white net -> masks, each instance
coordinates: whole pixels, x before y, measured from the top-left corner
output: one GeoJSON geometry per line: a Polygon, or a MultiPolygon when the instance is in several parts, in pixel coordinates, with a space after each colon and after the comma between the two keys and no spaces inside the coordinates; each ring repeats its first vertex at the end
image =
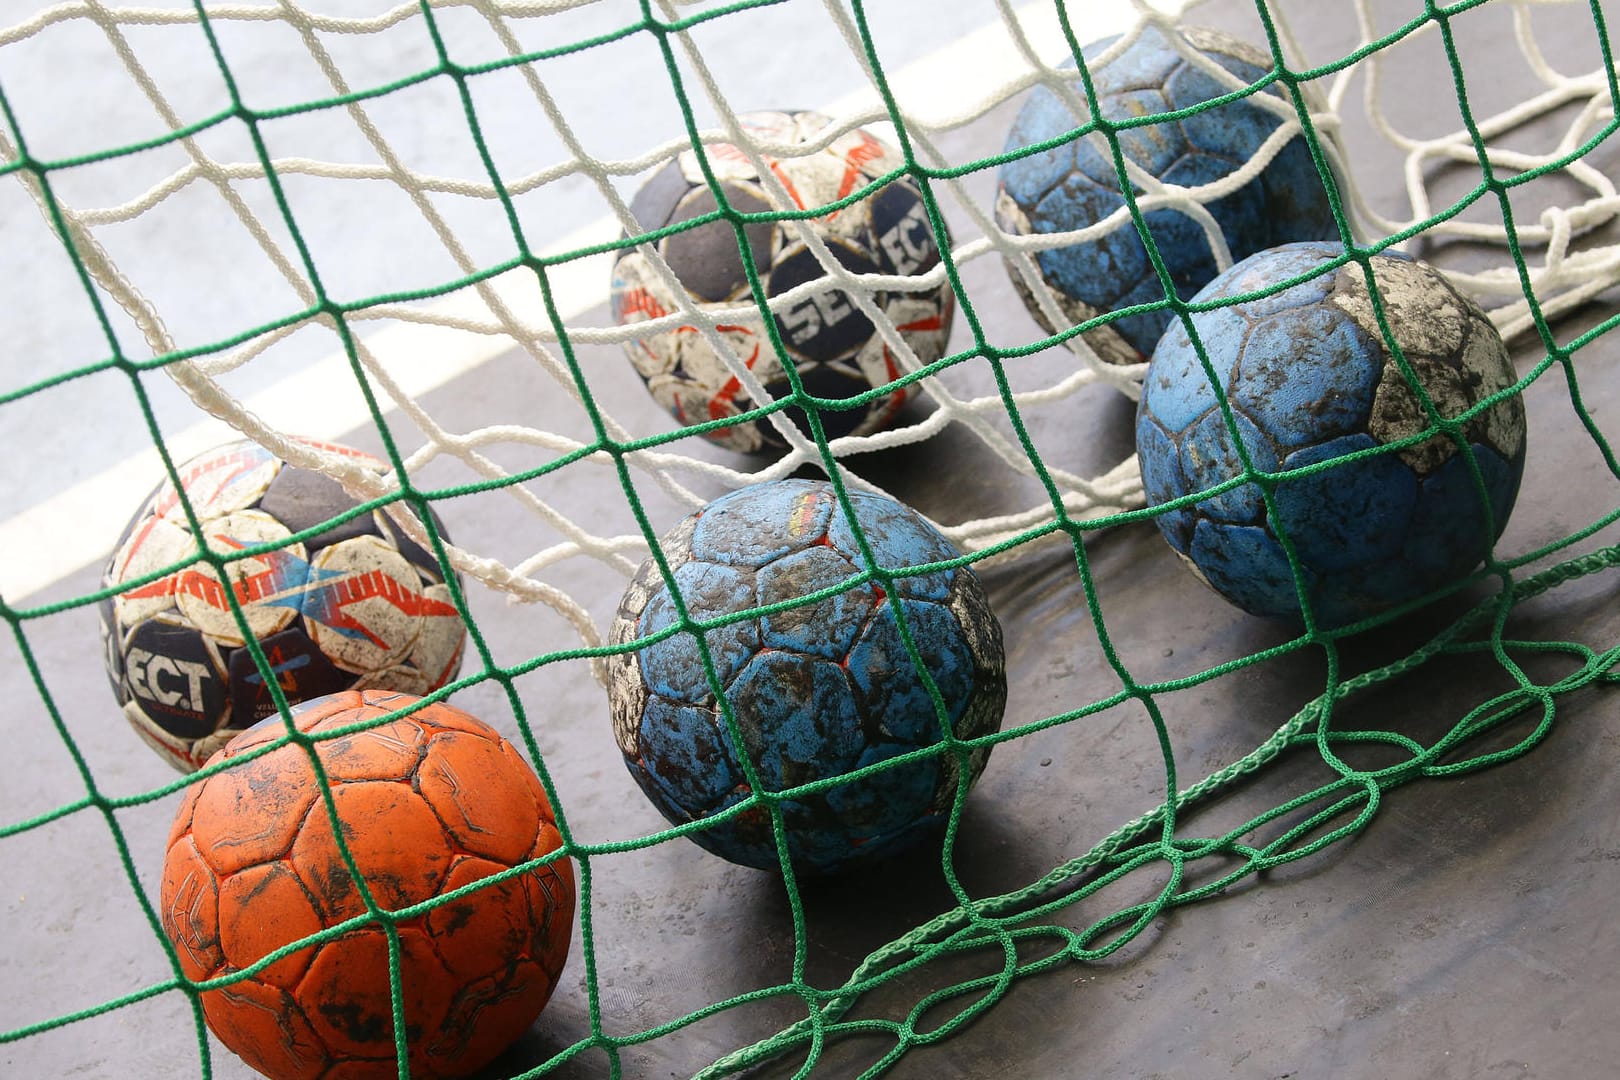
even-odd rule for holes
{"type": "MultiPolygon", "coordinates": [[[[451,478],[514,501],[535,526],[522,538],[455,527],[451,559],[468,578],[559,614],[584,645],[600,645],[605,611],[582,561],[627,578],[647,552],[643,533],[629,522],[554,499],[540,480],[561,460],[596,472],[603,492],[618,488],[617,461],[595,437],[631,444],[674,427],[611,363],[617,349],[658,328],[693,326],[760,404],[771,398],[722,331],[757,309],[686,302],[657,322],[617,327],[605,310],[615,238],[643,231],[630,210],[630,192],[690,142],[681,111],[649,106],[634,122],[575,105],[576,46],[638,48],[639,65],[612,72],[619,86],[666,88],[675,70],[703,143],[736,145],[771,187],[765,160],[812,152],[857,126],[906,143],[947,218],[962,301],[1006,285],[1003,265],[1034,283],[1037,252],[1134,228],[1125,208],[1080,231],[1012,237],[994,225],[994,167],[963,167],[999,152],[1012,107],[1038,83],[1085,107],[1061,61],[1072,53],[1053,5],[995,3],[994,22],[912,64],[888,66],[886,46],[842,3],[794,10],[844,52],[827,76],[856,91],[823,106],[835,123],[809,147],[757,138],[738,119],[769,86],[738,90],[718,32],[737,12],[658,0],[656,34],[631,6],[536,0],[440,0],[383,7],[305,2],[131,5],[71,0],[0,29],[1,76],[16,120],[0,137],[0,155],[49,228],[65,227],[128,360],[155,361],[195,408],[294,463],[328,472],[359,498],[386,496],[398,483],[291,437],[338,435],[368,419],[362,386],[390,420],[409,476],[451,478]],[[448,418],[436,405],[435,388],[472,370],[496,379],[494,359],[526,367],[546,388],[527,415],[448,418]],[[100,60],[122,132],[35,107],[43,74],[67,48],[100,60]],[[373,288],[341,289],[351,243],[370,260],[420,268],[373,288]],[[389,203],[414,231],[396,244],[366,234],[357,202],[389,203]],[[534,136],[526,152],[508,152],[496,99],[534,136]],[[182,268],[218,296],[171,287],[182,268]],[[254,307],[253,294],[280,296],[280,308],[254,307]]],[[[1390,94],[1458,101],[1439,23],[1362,0],[1335,11],[1305,1],[1262,4],[1290,70],[1311,76],[1312,123],[1343,184],[1346,208],[1362,243],[1391,238],[1448,268],[1511,338],[1535,329],[1526,286],[1547,318],[1596,297],[1620,280],[1620,245],[1606,228],[1620,211],[1613,182],[1579,152],[1614,117],[1613,91],[1589,3],[1487,3],[1452,19],[1464,49],[1468,19],[1493,50],[1468,86],[1474,132],[1449,104],[1435,110],[1436,131],[1402,131],[1387,119],[1390,94]],[[1509,193],[1528,281],[1521,280],[1496,195],[1481,188],[1475,131],[1499,180],[1555,165],[1557,169],[1509,193]],[[1587,65],[1567,71],[1550,64],[1537,35],[1584,21],[1587,65]],[[1493,101],[1489,64],[1525,64],[1544,89],[1526,100],[1493,101]]],[[[883,491],[877,453],[946,437],[973,442],[972,458],[1002,493],[988,514],[966,498],[934,516],[961,549],[980,552],[1053,521],[1053,492],[1076,520],[1140,507],[1142,482],[1130,454],[1076,468],[1055,457],[1042,473],[1008,425],[1008,400],[1031,426],[1061,427],[1080,399],[1134,392],[1141,366],[1104,363],[1081,336],[1048,349],[1024,312],[1002,304],[993,327],[958,318],[947,356],[1000,347],[1011,357],[1005,398],[981,359],[928,374],[917,383],[926,413],[897,428],[830,441],[849,484],[883,491]]],[[[767,462],[721,452],[695,437],[637,445],[622,462],[685,513],[727,488],[788,475],[822,460],[822,450],[782,412],[768,419],[787,448],[767,462]]],[[[946,264],[907,281],[849,270],[803,222],[802,239],[827,273],[772,300],[773,314],[838,290],[853,300],[905,372],[922,363],[874,297],[881,289],[935,290],[948,281],[946,264]]],[[[1225,178],[1196,187],[1168,186],[1130,162],[1142,212],[1174,207],[1204,227],[1219,266],[1232,258],[1206,206],[1250,180],[1301,126],[1284,94],[1253,98],[1284,120],[1255,156],[1225,178]]],[[[1217,14],[1256,45],[1267,40],[1254,8],[1139,0],[1067,11],[1078,43],[1123,33],[1113,56],[1146,27],[1217,14]]],[[[149,444],[124,470],[75,496],[41,495],[5,527],[32,536],[157,469],[149,444]]],[[[218,439],[219,430],[153,395],[175,459],[218,439]]],[[[105,341],[67,335],[36,388],[106,360],[105,341]]],[[[104,540],[89,529],[91,551],[58,550],[56,566],[103,556],[104,540]]],[[[1232,91],[1243,82],[1189,48],[1185,56],[1232,91]]],[[[6,582],[8,600],[49,584],[38,576],[6,582]]],[[[1071,324],[1047,297],[1042,312],[1059,329],[1071,324]]]]}

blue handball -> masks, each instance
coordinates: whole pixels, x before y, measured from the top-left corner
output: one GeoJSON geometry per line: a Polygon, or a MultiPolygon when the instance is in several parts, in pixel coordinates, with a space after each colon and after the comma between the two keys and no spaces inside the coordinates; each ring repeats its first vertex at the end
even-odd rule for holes
{"type": "MultiPolygon", "coordinates": [[[[994,214],[999,228],[1013,235],[1074,231],[1099,223],[1124,206],[1118,173],[1099,136],[1089,136],[1002,165],[994,214]]],[[[1110,311],[1166,298],[1141,239],[1128,217],[1116,228],[1095,240],[1040,252],[1035,255],[1045,290],[1070,323],[1054,327],[1021,275],[1008,263],[1011,279],[1033,316],[1050,334],[1110,311]]],[[[1122,153],[1151,176],[1188,188],[1214,183],[1243,167],[1282,123],[1279,115],[1246,98],[1181,119],[1119,129],[1122,153]]],[[[1339,238],[1331,207],[1305,140],[1296,134],[1250,183],[1207,205],[1235,260],[1285,242],[1339,238]]],[[[1229,88],[1184,58],[1157,27],[1149,25],[1129,47],[1105,64],[1092,63],[1119,39],[1100,40],[1083,49],[1103,118],[1117,122],[1189,108],[1229,92],[1229,88]]],[[[1187,299],[1216,275],[1218,266],[1202,224],[1178,210],[1165,208],[1145,214],[1145,222],[1182,299],[1187,299]]],[[[1170,311],[1160,310],[1117,319],[1088,333],[1087,340],[1104,361],[1123,364],[1144,361],[1173,317],[1170,311]]],[[[1037,86],[1018,114],[1004,146],[1008,153],[1067,134],[1082,125],[1062,98],[1047,86],[1037,86]]],[[[1269,57],[1247,43],[1211,29],[1182,28],[1185,41],[1244,82],[1255,83],[1273,67],[1269,57]]],[[[1260,93],[1284,100],[1282,86],[1274,84],[1260,93]]],[[[1072,86],[1083,109],[1084,89],[1077,75],[1072,86]]]]}
{"type": "MultiPolygon", "coordinates": [[[[837,776],[941,742],[942,719],[903,642],[893,605],[878,580],[855,584],[866,564],[829,483],[786,479],[728,493],[683,521],[659,541],[690,618],[710,620],[847,585],[819,600],[707,630],[707,647],[759,781],[767,791],[778,791],[837,776]]],[[[643,648],[610,656],[609,692],[615,736],[635,781],[664,816],[677,825],[704,818],[751,798],[752,789],[704,669],[694,632],[681,631],[643,648]]],[[[947,750],[780,803],[795,873],[827,874],[895,853],[938,831],[948,819],[963,767],[971,784],[985,768],[988,747],[961,755],[947,750]]],[[[1007,694],[1001,632],[974,571],[963,567],[892,579],[907,626],[956,738],[972,739],[998,730],[1007,694]]],[[[887,498],[851,491],[848,497],[879,569],[894,572],[958,557],[949,542],[915,512],[887,498]]],[[[763,868],[780,867],[768,811],[759,803],[689,836],[701,846],[733,862],[763,868]]],[[[633,579],[620,605],[609,640],[621,646],[665,631],[679,620],[658,565],[650,559],[633,579]]]]}
{"type": "MultiPolygon", "coordinates": [[[[1365,455],[1306,476],[1280,479],[1275,489],[1276,516],[1300,558],[1303,586],[1318,625],[1331,628],[1369,617],[1456,581],[1481,562],[1512,511],[1525,460],[1525,412],[1517,394],[1471,416],[1460,427],[1469,455],[1442,432],[1397,450],[1365,455]]],[[[1432,429],[1431,419],[1383,341],[1360,264],[1352,262],[1274,295],[1196,314],[1192,320],[1231,409],[1238,434],[1256,472],[1291,470],[1395,443],[1432,429]]],[[[1517,381],[1506,347],[1485,314],[1428,265],[1388,254],[1370,259],[1386,319],[1409,366],[1441,418],[1453,419],[1517,381]]],[[[1244,472],[1214,392],[1182,322],[1165,333],[1150,363],[1138,411],[1136,441],[1149,505],[1209,489],[1244,472]]],[[[1215,591],[1251,613],[1299,619],[1302,611],[1293,573],[1257,484],[1250,482],[1155,518],[1169,543],[1215,591]]],[[[1264,252],[1231,267],[1196,296],[1199,305],[1272,287],[1339,257],[1338,244],[1299,243],[1264,252]]]]}

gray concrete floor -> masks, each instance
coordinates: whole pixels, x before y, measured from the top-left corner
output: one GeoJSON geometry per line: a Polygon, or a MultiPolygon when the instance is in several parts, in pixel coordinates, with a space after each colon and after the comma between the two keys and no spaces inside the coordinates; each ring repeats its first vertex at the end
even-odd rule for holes
{"type": "MultiPolygon", "coordinates": [[[[1620,940],[1611,923],[1620,876],[1620,737],[1613,689],[1589,689],[1561,698],[1548,738],[1526,758],[1461,779],[1419,781],[1390,794],[1372,825],[1353,840],[1158,920],[1133,944],[1100,964],[1069,964],[1022,981],[963,1033],[905,1056],[891,1076],[1299,1077],[1601,1077],[1620,1059],[1620,940]]],[[[625,1036],[724,998],[788,979],[792,958],[790,909],[780,882],[678,842],[594,861],[596,973],[606,1031],[625,1036]]],[[[166,965],[132,895],[105,817],[88,810],[0,842],[0,1028],[8,1030],[97,1004],[165,979],[166,965]]],[[[953,865],[973,897],[1020,889],[1161,799],[1164,769],[1145,712],[1123,707],[1001,744],[966,807],[953,865]]],[[[1143,681],[1186,675],[1285,641],[1286,631],[1241,615],[1191,580],[1149,525],[1099,533],[1086,545],[1109,632],[1134,675],[1143,681]]],[[[1083,602],[1072,552],[1050,547],[984,575],[1006,635],[1013,686],[1005,727],[1031,724],[1106,696],[1116,688],[1083,602]]],[[[588,843],[646,835],[664,824],[633,786],[608,735],[605,696],[578,662],[547,664],[516,683],[577,834],[588,843]]],[[[128,735],[102,680],[93,610],[76,608],[27,622],[22,631],[63,724],[81,747],[98,792],[133,797],[173,777],[128,735]]],[[[1192,780],[1244,754],[1323,689],[1323,652],[1306,648],[1161,699],[1182,779],[1192,780]]],[[[0,1048],[0,1075],[152,1079],[196,1075],[196,1039],[183,997],[172,992],[0,1048]]],[[[922,852],[870,873],[805,889],[808,983],[837,987],[867,954],[951,905],[935,852],[922,852]]],[[[1522,553],[1583,526],[1620,502],[1620,485],[1574,418],[1568,385],[1556,368],[1529,387],[1530,449],[1524,487],[1502,550],[1522,553]]],[[[86,788],[42,706],[14,639],[0,640],[0,686],[15,706],[0,716],[8,757],[3,820],[16,821],[82,797],[86,788]]],[[[1492,660],[1447,659],[1345,704],[1336,723],[1431,738],[1508,684],[1492,660]]],[[[972,441],[947,435],[924,446],[851,463],[945,521],[1015,503],[972,441]]],[[[681,1077],[803,1015],[792,1000],[730,1010],[622,1054],[627,1077],[681,1077]]],[[[1601,651],[1620,641],[1615,575],[1580,579],[1521,606],[1506,626],[1509,639],[1579,641],[1601,651]]],[[[512,354],[431,394],[427,407],[455,430],[553,405],[554,396],[523,358],[512,354]]],[[[1101,390],[1034,422],[1040,452],[1082,472],[1115,461],[1129,449],[1131,405],[1101,390]]],[[[577,935],[562,985],[538,1025],[487,1074],[511,1077],[588,1035],[587,974],[577,935]]],[[[1212,835],[1323,781],[1323,766],[1298,753],[1186,820],[1184,835],[1212,835]]],[[[474,614],[504,664],[571,643],[555,617],[473,588],[474,614]]],[[[474,495],[439,507],[452,534],[490,536],[493,553],[531,551],[533,522],[502,497],[474,495]]],[[[873,994],[856,1015],[901,1017],[929,992],[999,968],[998,953],[948,957],[873,994]]],[[[141,888],[155,900],[163,841],[177,796],[113,813],[141,888]]],[[[1587,410],[1611,439],[1620,402],[1620,345],[1610,333],[1576,355],[1587,410]]],[[[648,432],[662,421],[614,350],[585,348],[580,360],[618,416],[648,432]]],[[[1344,646],[1346,672],[1370,668],[1409,651],[1460,607],[1456,604],[1344,646]]],[[[968,283],[974,303],[1010,337],[1035,333],[999,269],[983,261],[968,283]]],[[[538,485],[580,514],[612,520],[601,473],[576,467],[538,485]]],[[[1075,929],[1158,888],[1150,873],[1046,919],[1075,929]]],[[[605,620],[623,579],[592,563],[565,583],[605,620]]],[[[816,1075],[853,1076],[888,1049],[883,1039],[833,1044],[816,1075]]],[[[456,702],[510,732],[516,727],[498,687],[487,682],[461,693],[456,702]]],[[[962,159],[994,150],[1010,107],[951,144],[962,159]]],[[[1613,295],[1553,327],[1564,342],[1616,310],[1613,295]]],[[[1565,660],[1515,652],[1534,678],[1551,681],[1568,670],[1565,660]]],[[[554,1073],[568,1078],[606,1075],[607,1058],[592,1051],[554,1073]]],[[[89,568],[52,590],[67,597],[92,591],[98,574],[89,568]]],[[[214,1043],[213,1075],[241,1078],[246,1068],[214,1043]]],[[[1612,143],[1593,158],[1611,176],[1620,172],[1612,143]]],[[[359,430],[345,440],[375,449],[376,432],[359,430]]],[[[1520,718],[1501,738],[1522,738],[1534,721],[1520,718]]],[[[1576,549],[1616,542],[1612,527],[1576,549]]],[[[952,376],[982,385],[983,367],[952,376]]],[[[792,1076],[791,1060],[761,1075],[792,1076]]],[[[673,510],[647,492],[653,514],[673,510]]]]}

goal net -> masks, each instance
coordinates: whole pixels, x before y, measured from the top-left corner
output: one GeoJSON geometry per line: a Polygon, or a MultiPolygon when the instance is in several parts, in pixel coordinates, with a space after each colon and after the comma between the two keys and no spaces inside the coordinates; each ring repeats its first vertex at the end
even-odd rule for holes
{"type": "MultiPolygon", "coordinates": [[[[1143,214],[1175,209],[1202,227],[1218,268],[1233,260],[1208,207],[1258,176],[1287,140],[1303,132],[1335,186],[1334,223],[1362,255],[1393,249],[1431,260],[1487,312],[1518,358],[1518,393],[1554,385],[1613,480],[1620,470],[1582,395],[1584,364],[1618,320],[1600,308],[1620,282],[1614,147],[1616,76],[1599,0],[1477,0],[1425,11],[1361,0],[1329,10],[1306,1],[986,4],[970,34],[926,5],[760,0],[616,4],[553,0],[61,2],[0,25],[0,148],[14,362],[0,398],[15,475],[0,592],[17,647],[12,683],[34,695],[27,738],[60,739],[76,764],[57,793],[0,821],[3,848],[70,815],[105,816],[123,866],[104,862],[98,889],[128,881],[158,935],[146,884],[155,839],[130,837],[113,810],[171,807],[189,780],[104,786],[89,729],[62,718],[63,687],[33,653],[45,625],[106,599],[74,574],[106,557],[134,498],[198,450],[243,435],[293,465],[324,472],[462,575],[473,633],[494,599],[526,605],[520,640],[479,640],[453,690],[515,701],[514,729],[563,724],[579,739],[612,737],[604,715],[550,718],[517,680],[536,672],[556,683],[604,682],[618,597],[666,528],[727,490],[810,473],[917,505],[986,577],[1066,558],[1104,650],[1112,647],[1086,544],[1107,530],[1152,528],[1124,411],[1139,394],[1145,364],[1099,353],[1094,328],[1041,291],[1041,252],[1139,229],[1143,214]],[[1084,139],[1106,150],[1118,127],[1097,120],[1071,66],[1087,44],[1210,20],[1253,44],[1269,66],[1265,93],[1214,64],[1205,76],[1279,114],[1277,134],[1224,178],[1183,187],[1126,163],[1135,198],[1084,229],[1019,235],[997,223],[996,179],[1014,110],[1036,86],[1067,96],[1084,139]],[[673,310],[621,324],[608,300],[617,259],[644,252],[652,280],[679,281],[649,241],[672,235],[637,219],[635,194],[681,153],[736,157],[773,189],[769,161],[814,153],[861,128],[892,145],[880,178],[915,183],[939,262],[910,280],[848,266],[809,226],[826,204],[759,215],[796,230],[821,273],[759,306],[751,297],[710,305],[672,287],[673,310]],[[840,303],[860,310],[893,364],[877,391],[907,393],[898,424],[844,435],[798,420],[761,381],[732,328],[840,303]],[[775,449],[747,456],[704,437],[706,417],[670,417],[624,350],[674,329],[703,341],[775,449]],[[883,303],[894,292],[944,294],[955,321],[930,354],[883,303]],[[814,106],[830,119],[818,141],[798,146],[741,118],[782,106],[814,106]],[[388,465],[378,472],[319,440],[360,441],[388,465]],[[1510,100],[1493,85],[1498,64],[1517,72],[1510,100]]],[[[969,897],[852,966],[842,986],[809,986],[802,974],[806,925],[792,877],[793,977],[642,1028],[605,1025],[592,906],[584,903],[580,998],[590,1021],[539,1070],[658,1041],[673,1040],[714,1012],[771,995],[803,1001],[804,1018],[715,1060],[704,1075],[725,1075],[786,1054],[809,1070],[838,1034],[884,1035],[874,1072],[968,1024],[1021,977],[1119,950],[1164,912],[1331,845],[1370,823],[1383,790],[1498,763],[1535,746],[1564,694],[1614,678],[1615,645],[1538,644],[1573,662],[1555,684],[1534,683],[1509,657],[1504,625],[1514,607],[1572,579],[1611,572],[1619,504],[1606,489],[1554,537],[1493,556],[1473,580],[1476,598],[1408,652],[1362,672],[1341,672],[1334,634],[1311,633],[1275,648],[1326,654],[1327,684],[1256,747],[1190,784],[1178,783],[1164,726],[1165,801],[1032,880],[994,896],[969,897]],[[1405,768],[1361,771],[1342,762],[1329,719],[1337,703],[1445,656],[1493,654],[1515,684],[1424,745],[1392,736],[1405,768]],[[1178,814],[1227,792],[1293,748],[1318,748],[1336,778],[1200,842],[1177,835],[1178,814]],[[942,958],[978,948],[999,957],[993,974],[929,991],[898,1017],[845,1019],[867,993],[942,958]],[[1070,929],[1060,916],[1129,874],[1166,871],[1151,897],[1070,929]],[[1533,708],[1548,718],[1526,737],[1469,756],[1462,749],[1533,708]],[[1187,885],[1182,870],[1205,856],[1236,868],[1187,885]],[[951,1018],[922,1034],[913,1020],[945,1000],[951,1018]],[[1033,960],[1022,947],[1044,934],[1058,943],[1033,960]]],[[[2,1040],[21,1044],[161,994],[196,997],[186,979],[157,977],[109,996],[86,967],[77,1004],[0,1021],[2,1040]]],[[[990,745],[1087,719],[1124,700],[1082,691],[1062,712],[1010,716],[990,745]]],[[[1237,657],[1159,684],[1140,682],[1109,653],[1125,687],[1155,717],[1154,696],[1231,675],[1260,657],[1237,657]]],[[[584,867],[645,848],[575,823],[567,852],[584,867]]],[[[948,839],[942,871],[957,886],[948,839]]],[[[80,666],[100,666],[93,639],[80,666]]]]}

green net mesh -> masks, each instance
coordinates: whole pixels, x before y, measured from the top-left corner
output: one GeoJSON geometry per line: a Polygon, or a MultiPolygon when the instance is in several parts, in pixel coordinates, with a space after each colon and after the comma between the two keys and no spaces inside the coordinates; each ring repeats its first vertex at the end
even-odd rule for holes
{"type": "MultiPolygon", "coordinates": [[[[866,89],[832,110],[841,125],[888,124],[905,166],[850,195],[845,204],[904,174],[918,186],[960,319],[946,356],[926,364],[902,348],[896,386],[915,387],[933,408],[921,424],[830,441],[823,419],[848,405],[811,395],[787,365],[794,393],[744,415],[778,425],[789,449],[752,471],[698,437],[730,419],[676,429],[647,403],[615,347],[635,335],[599,313],[613,253],[712,220],[735,229],[754,303],[767,303],[746,226],[829,214],[841,203],[788,213],[732,207],[700,154],[719,205],[707,218],[646,233],[630,214],[626,192],[678,149],[728,142],[752,149],[737,123],[722,30],[796,5],[770,0],[725,5],[522,3],[506,0],[379,5],[177,3],[126,8],[87,0],[47,7],[0,31],[0,152],[13,215],[43,221],[55,274],[13,258],[18,295],[71,312],[16,342],[62,364],[14,363],[0,406],[25,460],[55,408],[82,424],[126,425],[145,441],[88,484],[56,492],[12,463],[11,569],[3,582],[15,737],[49,746],[0,821],[3,866],[38,857],[72,826],[84,888],[115,895],[153,961],[105,973],[92,955],[60,954],[35,1011],[0,1019],[0,1041],[42,1070],[64,1055],[62,1033],[153,999],[184,1003],[202,1076],[228,1071],[204,1026],[200,995],[352,927],[337,925],[207,985],[188,981],[160,925],[153,883],[168,816],[186,788],[227,765],[172,780],[132,763],[121,721],[75,695],[101,657],[93,635],[68,646],[54,626],[82,626],[109,594],[70,572],[105,556],[116,533],[61,525],[123,517],[129,497],[224,432],[243,432],[288,461],[335,476],[366,511],[383,508],[438,561],[471,635],[468,662],[444,696],[506,728],[540,772],[580,879],[579,951],[540,1026],[567,1033],[502,1075],[538,1076],[578,1066],[623,1076],[639,1049],[687,1040],[718,1016],[770,1006],[731,1046],[696,1038],[706,1077],[778,1061],[805,1075],[850,1037],[878,1047],[854,1071],[885,1072],[909,1052],[953,1037],[1028,977],[1125,949],[1173,908],[1213,898],[1371,827],[1388,791],[1497,766],[1538,746],[1571,693],[1615,680],[1616,643],[1515,637],[1513,614],[1560,585],[1613,571],[1614,489],[1595,485],[1580,518],[1517,548],[1499,545],[1456,594],[1391,636],[1399,646],[1374,657],[1315,625],[1243,654],[1172,671],[1133,658],[1183,645],[1173,624],[1131,641],[1106,580],[1121,561],[1092,547],[1105,532],[1151,529],[1134,458],[1106,439],[1061,441],[1076,416],[1101,425],[1142,369],[1102,363],[1083,335],[1121,312],[1040,335],[992,276],[1033,272],[1042,240],[998,231],[987,207],[1011,106],[1096,37],[1203,14],[1237,21],[1274,64],[1257,88],[1280,87],[1332,187],[1333,211],[1352,267],[1391,247],[1423,244],[1519,347],[1518,394],[1545,391],[1611,482],[1620,466],[1586,400],[1592,357],[1620,317],[1595,308],[1620,276],[1620,250],[1602,230],[1618,209],[1601,157],[1614,133],[1617,89],[1605,15],[1597,0],[1556,6],[1584,74],[1569,76],[1537,43],[1535,5],[1482,0],[1389,13],[1362,2],[1330,15],[1304,4],[995,7],[992,33],[964,40],[985,71],[922,83],[890,59],[919,13],[854,0],[803,15],[840,51],[830,84],[866,89]],[[577,741],[612,746],[599,683],[612,646],[601,629],[628,576],[669,525],[722,490],[806,469],[831,477],[845,514],[851,489],[914,491],[1001,597],[1056,565],[1111,684],[1065,688],[1060,708],[1029,708],[1012,665],[1013,705],[999,734],[936,746],[952,757],[1089,724],[1125,706],[1149,734],[1157,802],[1116,829],[1084,826],[1070,855],[1026,881],[970,888],[956,858],[970,796],[959,790],[937,868],[953,902],[826,981],[812,976],[816,915],[784,855],[786,976],[645,1020],[624,1020],[611,974],[635,949],[610,938],[634,919],[612,868],[679,839],[666,829],[591,823],[575,812],[587,783],[555,767],[577,741]],[[1193,783],[1162,705],[1290,656],[1321,675],[1302,708],[1193,783]],[[1338,722],[1344,702],[1421,682],[1449,661],[1482,662],[1489,693],[1424,735],[1338,722]],[[52,128],[37,79],[67,51],[106,60],[132,110],[102,102],[127,135],[94,145],[52,128]],[[652,136],[619,133],[613,112],[574,116],[568,81],[618,65],[615,84],[658,88],[652,136]],[[1417,71],[1446,103],[1439,133],[1407,134],[1386,113],[1385,86],[1417,71]],[[978,457],[920,487],[858,455],[889,450],[913,471],[965,430],[978,457]],[[337,434],[358,423],[390,469],[373,473],[291,436],[337,434]],[[1326,767],[1311,784],[1253,794],[1252,782],[1299,753],[1326,767]],[[1512,59],[1534,77],[1534,91],[1495,103],[1490,65],[1512,59]],[[530,605],[513,641],[486,633],[497,593],[530,605]],[[347,236],[410,218],[415,232],[355,257],[347,236]],[[190,260],[219,274],[200,295],[148,267],[190,260]],[[258,70],[254,40],[289,43],[305,66],[258,70]],[[500,101],[524,103],[517,127],[543,130],[546,152],[523,147],[500,101]],[[489,386],[458,406],[435,391],[461,375],[489,386]],[[1551,116],[1556,136],[1528,149],[1512,136],[1551,116]],[[523,527],[477,526],[492,499],[523,527]],[[1470,22],[1489,17],[1493,52],[1481,53],[1470,22]],[[778,415],[791,404],[809,416],[802,432],[778,415]],[[555,703],[599,703],[559,717],[555,703]],[[964,977],[961,956],[989,958],[964,977]]],[[[396,1017],[403,1015],[396,926],[451,898],[390,912],[367,893],[367,916],[389,928],[396,1017]]],[[[1126,196],[1125,229],[1165,201],[1187,207],[1220,193],[1159,189],[1126,196]]],[[[234,594],[232,614],[283,714],[288,704],[234,594]]],[[[1127,176],[1118,121],[1080,125],[1127,176]]],[[[1236,483],[1274,493],[1278,478],[1246,464],[1236,483]]],[[[8,952],[43,923],[9,915],[8,952]]],[[[201,560],[222,576],[243,553],[205,552],[201,560]]],[[[1169,295],[1155,303],[1191,325],[1187,303],[1169,295]]],[[[1458,430],[1430,407],[1429,436],[1458,430]]],[[[1150,232],[1142,231],[1156,271],[1169,280],[1150,232]]],[[[192,1067],[169,1059],[152,1076],[192,1067]]]]}

